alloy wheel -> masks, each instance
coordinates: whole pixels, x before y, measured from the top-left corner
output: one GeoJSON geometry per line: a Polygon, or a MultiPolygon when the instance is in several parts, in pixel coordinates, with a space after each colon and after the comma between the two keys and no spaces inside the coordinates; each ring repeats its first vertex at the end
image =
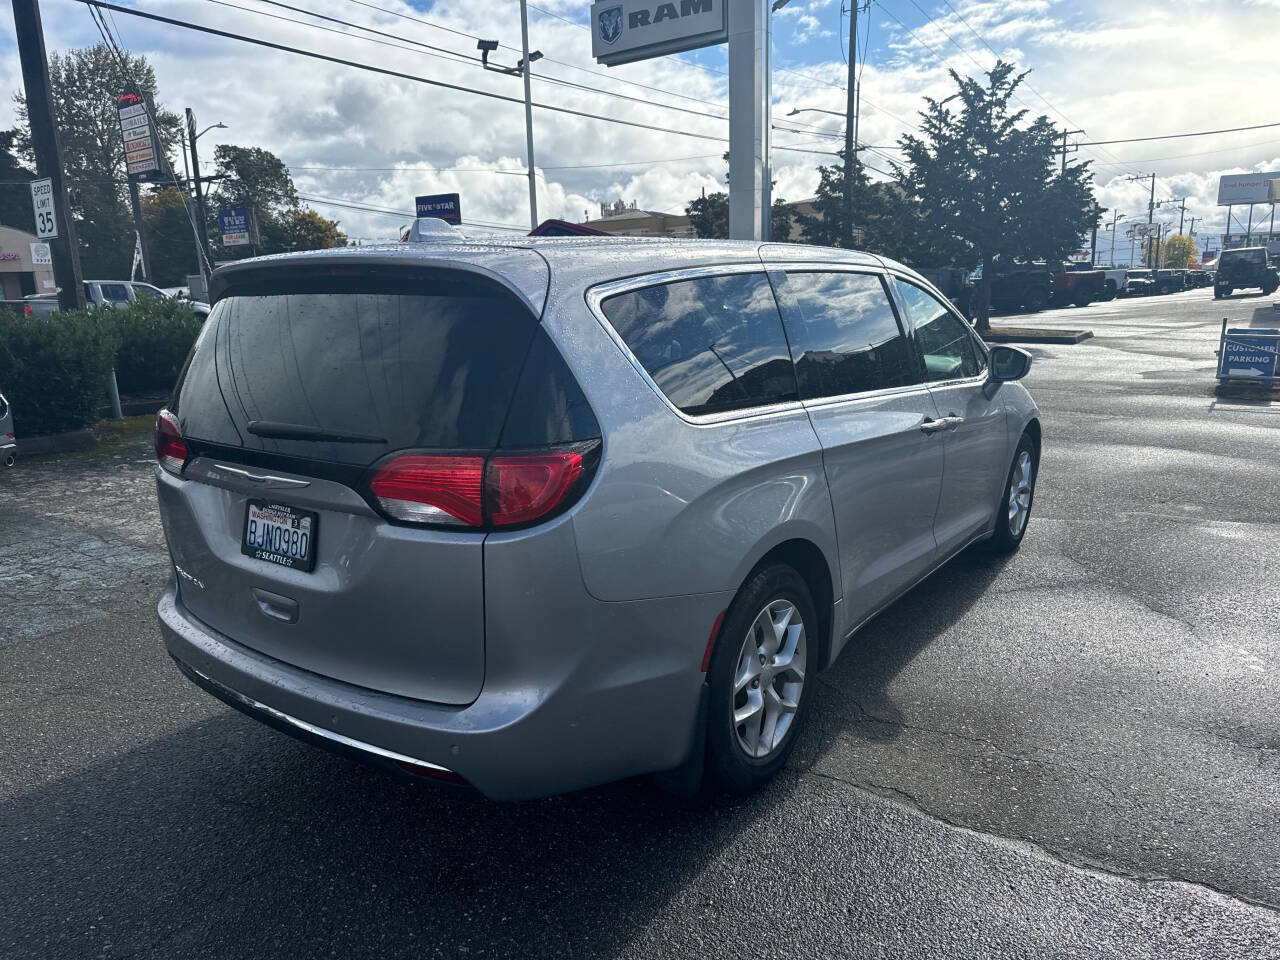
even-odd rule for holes
{"type": "Polygon", "coordinates": [[[804,686],[807,648],[805,626],[795,605],[786,599],[776,599],[767,604],[756,617],[744,638],[735,671],[732,702],[733,722],[739,747],[751,758],[766,759],[782,744],[794,721],[804,686]]]}
{"type": "Polygon", "coordinates": [[[1008,520],[1009,530],[1014,538],[1020,536],[1027,522],[1030,510],[1033,485],[1033,468],[1031,454],[1026,450],[1022,450],[1015,464],[1009,487],[1008,506],[1008,520]]]}

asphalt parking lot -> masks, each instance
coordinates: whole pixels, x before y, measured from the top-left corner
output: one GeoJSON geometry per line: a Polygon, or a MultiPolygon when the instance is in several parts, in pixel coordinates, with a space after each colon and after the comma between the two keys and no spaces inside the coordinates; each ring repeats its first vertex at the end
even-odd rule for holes
{"type": "Polygon", "coordinates": [[[1028,383],[1043,411],[1045,446],[1034,515],[1022,551],[1007,560],[965,553],[872,622],[821,678],[806,737],[781,778],[749,800],[712,806],[675,800],[640,780],[523,805],[495,805],[467,792],[414,786],[286,738],[224,707],[182,679],[162,650],[152,607],[169,571],[154,502],[149,434],[127,435],[93,454],[23,461],[0,480],[0,957],[574,956],[1280,957],[1280,397],[1215,397],[1212,376],[1219,320],[1264,321],[1271,299],[1241,296],[1219,303],[1203,290],[1017,318],[1018,326],[1089,327],[1096,337],[1077,346],[1038,346],[1028,383]]]}

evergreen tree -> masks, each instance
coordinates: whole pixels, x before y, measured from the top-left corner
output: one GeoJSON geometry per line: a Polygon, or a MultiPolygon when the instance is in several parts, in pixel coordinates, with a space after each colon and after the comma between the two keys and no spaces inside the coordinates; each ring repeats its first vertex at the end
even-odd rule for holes
{"type": "Polygon", "coordinates": [[[1000,61],[987,75],[986,84],[950,71],[958,92],[941,101],[926,97],[920,136],[904,135],[901,140],[907,163],[896,171],[904,193],[919,203],[922,232],[940,263],[983,267],[974,307],[978,329],[989,330],[990,280],[996,259],[1038,258],[1057,259],[1078,246],[1081,236],[1099,221],[1087,163],[1069,166],[1064,176],[1058,169],[1060,133],[1044,115],[1025,125],[1027,111],[1011,109],[1010,102],[1027,73],[1015,75],[1013,65],[1000,61]]]}

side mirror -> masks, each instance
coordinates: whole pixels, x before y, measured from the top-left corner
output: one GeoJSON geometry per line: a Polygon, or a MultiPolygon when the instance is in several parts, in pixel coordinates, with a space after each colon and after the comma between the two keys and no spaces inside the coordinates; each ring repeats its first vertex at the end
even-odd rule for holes
{"type": "Polygon", "coordinates": [[[992,345],[989,352],[990,374],[989,379],[996,382],[1016,381],[1026,376],[1032,364],[1032,355],[1023,349],[1003,345],[992,345]]]}

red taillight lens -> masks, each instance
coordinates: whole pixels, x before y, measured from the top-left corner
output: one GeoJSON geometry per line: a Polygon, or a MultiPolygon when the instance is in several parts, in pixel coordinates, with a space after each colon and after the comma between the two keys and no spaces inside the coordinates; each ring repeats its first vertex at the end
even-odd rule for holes
{"type": "Polygon", "coordinates": [[[166,471],[176,476],[180,476],[187,457],[187,449],[179,428],[176,416],[166,409],[162,409],[157,413],[155,432],[155,449],[158,463],[166,471]]]}
{"type": "Polygon", "coordinates": [[[567,507],[590,475],[597,460],[598,441],[589,441],[569,447],[489,456],[457,454],[401,454],[374,468],[369,488],[381,510],[395,519],[417,523],[456,525],[489,528],[505,528],[533,523],[567,507]]]}
{"type": "Polygon", "coordinates": [[[496,455],[489,461],[487,473],[487,490],[489,497],[489,519],[494,526],[509,526],[531,522],[553,511],[564,499],[581,475],[583,467],[583,456],[578,450],[508,455],[496,455]]]}
{"type": "Polygon", "coordinates": [[[377,470],[370,483],[370,488],[384,510],[397,519],[426,523],[445,523],[478,526],[482,523],[482,493],[485,458],[476,456],[403,455],[377,470]]]}

